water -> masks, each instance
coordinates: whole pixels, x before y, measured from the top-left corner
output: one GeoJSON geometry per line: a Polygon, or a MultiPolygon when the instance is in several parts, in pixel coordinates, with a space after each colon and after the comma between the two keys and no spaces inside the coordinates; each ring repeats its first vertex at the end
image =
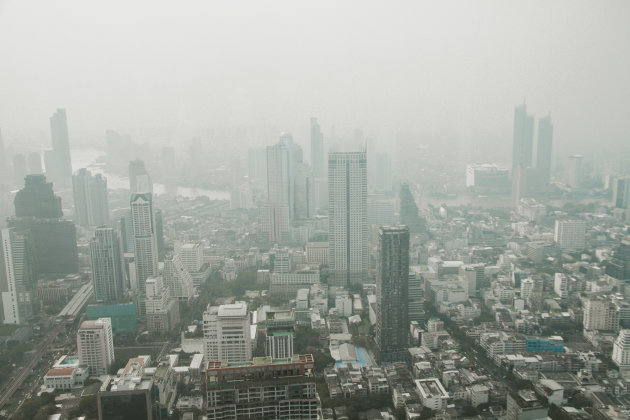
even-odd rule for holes
{"type": "MultiPolygon", "coordinates": [[[[86,168],[93,173],[99,173],[107,177],[108,189],[129,189],[129,181],[127,177],[122,177],[114,174],[110,174],[105,171],[105,166],[104,162],[105,152],[95,149],[77,149],[71,151],[73,172],[81,168],[86,168]]],[[[164,184],[154,183],[153,188],[154,194],[159,195],[168,193],[187,198],[206,197],[212,200],[230,200],[230,192],[221,190],[210,190],[198,188],[178,186],[174,188],[167,188],[164,184]]]]}

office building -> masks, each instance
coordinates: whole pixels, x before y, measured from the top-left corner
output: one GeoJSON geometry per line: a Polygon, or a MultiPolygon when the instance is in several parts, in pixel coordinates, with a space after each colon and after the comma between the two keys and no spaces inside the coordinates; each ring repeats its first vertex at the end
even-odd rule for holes
{"type": "Polygon", "coordinates": [[[22,236],[15,233],[13,229],[1,229],[0,234],[0,288],[2,300],[2,319],[5,324],[26,324],[33,314],[33,300],[36,281],[33,268],[33,257],[27,240],[22,236]]]}
{"type": "Polygon", "coordinates": [[[393,170],[391,156],[387,153],[376,153],[374,156],[374,162],[371,161],[370,168],[372,168],[373,178],[369,182],[371,190],[377,191],[388,192],[392,191],[393,183],[393,170]]]}
{"type": "Polygon", "coordinates": [[[107,186],[107,179],[100,174],[92,175],[87,169],[83,168],[73,175],[72,179],[75,213],[75,222],[82,226],[99,226],[109,224],[109,210],[107,186]]]}
{"type": "Polygon", "coordinates": [[[409,328],[408,312],[409,264],[409,229],[405,226],[384,226],[379,228],[378,237],[377,272],[377,320],[375,328],[375,340],[379,350],[379,358],[381,362],[397,362],[404,361],[407,353],[409,328]]]}
{"type": "Polygon", "coordinates": [[[132,226],[133,230],[135,262],[137,289],[141,296],[147,290],[145,285],[147,278],[158,275],[158,255],[152,195],[151,193],[144,193],[142,194],[132,194],[131,199],[132,226]]]}
{"type": "Polygon", "coordinates": [[[158,389],[154,385],[153,379],[144,370],[150,366],[151,357],[147,355],[131,358],[118,376],[108,377],[97,392],[98,420],[108,420],[112,419],[123,420],[156,420],[160,418],[156,402],[158,389]]]}
{"type": "Polygon", "coordinates": [[[367,165],[365,152],[339,152],[329,154],[328,165],[328,190],[329,232],[328,236],[329,246],[329,263],[331,275],[329,281],[331,285],[344,286],[363,283],[367,277],[368,259],[367,190],[367,165]]]}
{"type": "Polygon", "coordinates": [[[87,366],[91,376],[97,376],[107,374],[111,365],[115,358],[111,323],[109,318],[100,318],[94,321],[83,321],[77,333],[77,345],[80,361],[80,365],[87,366]]]}
{"type": "Polygon", "coordinates": [[[554,292],[562,299],[567,299],[569,291],[568,289],[569,285],[569,280],[568,276],[562,273],[554,273],[554,292]]]}
{"type": "Polygon", "coordinates": [[[424,309],[425,297],[424,282],[422,276],[419,274],[413,273],[409,273],[408,288],[408,322],[416,321],[420,325],[424,325],[425,319],[425,313],[424,309]]]}
{"type": "Polygon", "coordinates": [[[289,209],[282,203],[266,201],[259,210],[259,237],[262,242],[273,244],[279,243],[280,244],[289,242],[290,238],[289,219],[289,209]]]}
{"type": "Polygon", "coordinates": [[[80,366],[78,357],[74,356],[70,357],[64,355],[54,363],[53,367],[44,375],[43,382],[45,387],[52,388],[57,391],[66,391],[71,389],[83,387],[85,382],[89,376],[89,369],[83,366],[80,366]]]}
{"type": "Polygon", "coordinates": [[[264,419],[304,419],[317,420],[320,409],[320,403],[316,389],[313,355],[307,354],[303,355],[295,355],[288,359],[257,358],[246,363],[234,364],[209,360],[206,375],[207,403],[207,416],[208,420],[247,419],[257,418],[264,419]]]}
{"type": "Polygon", "coordinates": [[[146,297],[144,301],[146,316],[147,330],[151,332],[170,332],[174,330],[179,323],[179,305],[177,299],[171,298],[168,286],[165,285],[162,276],[151,277],[146,280],[146,297]]]}
{"type": "Polygon", "coordinates": [[[515,107],[514,119],[513,136],[512,163],[511,169],[513,178],[514,178],[518,167],[521,166],[525,168],[532,166],[533,145],[534,123],[534,117],[527,114],[527,109],[525,104],[515,107]]]}
{"type": "Polygon", "coordinates": [[[507,168],[500,167],[495,164],[468,164],[466,168],[466,186],[472,188],[477,192],[491,192],[498,193],[507,191],[509,187],[509,172],[507,168]]]}
{"type": "Polygon", "coordinates": [[[143,160],[134,160],[129,163],[129,173],[130,191],[131,195],[136,194],[153,193],[153,188],[152,180],[146,169],[143,160]]]}
{"type": "Polygon", "coordinates": [[[136,310],[136,305],[133,303],[121,303],[117,304],[108,304],[88,305],[86,308],[86,318],[89,320],[96,320],[100,318],[110,318],[112,329],[113,334],[137,334],[138,330],[138,320],[136,310]]]}
{"type": "Polygon", "coordinates": [[[68,129],[66,113],[65,109],[57,109],[55,113],[50,117],[50,123],[52,143],[52,151],[46,154],[46,175],[59,187],[68,187],[71,185],[72,171],[68,129]]]}
{"type": "Polygon", "coordinates": [[[624,177],[618,177],[614,180],[613,187],[613,194],[612,205],[616,208],[627,210],[630,206],[630,179],[629,175],[624,177]]]}
{"type": "Polygon", "coordinates": [[[307,260],[308,264],[328,265],[329,252],[328,247],[328,242],[308,242],[306,246],[307,260]]]}
{"type": "Polygon", "coordinates": [[[164,263],[163,274],[164,282],[168,289],[171,297],[183,301],[187,301],[193,297],[194,291],[193,279],[190,273],[186,268],[181,257],[181,248],[180,251],[166,256],[164,263]]]}
{"type": "Polygon", "coordinates": [[[593,296],[585,301],[583,320],[584,330],[591,330],[614,331],[619,330],[619,314],[617,306],[610,300],[602,296],[593,296]]]}
{"type": "Polygon", "coordinates": [[[555,224],[554,241],[557,243],[558,247],[564,251],[580,251],[584,249],[586,245],[586,225],[584,220],[556,220],[555,224]]]}
{"type": "Polygon", "coordinates": [[[420,216],[417,204],[411,191],[408,183],[401,184],[399,196],[400,200],[400,223],[408,227],[411,235],[416,235],[424,231],[424,222],[420,216]]]}
{"type": "Polygon", "coordinates": [[[288,209],[290,221],[295,217],[295,207],[296,203],[295,190],[295,182],[297,178],[297,165],[303,161],[302,152],[300,146],[294,143],[291,134],[283,133],[278,144],[267,147],[267,182],[268,200],[286,206],[288,209]]]}
{"type": "Polygon", "coordinates": [[[553,125],[551,121],[551,117],[549,116],[539,119],[538,128],[537,156],[536,167],[539,179],[542,185],[546,185],[549,184],[551,171],[552,153],[553,125]]]}
{"type": "Polygon", "coordinates": [[[324,178],[326,175],[326,166],[323,139],[323,134],[320,125],[315,117],[311,117],[311,124],[310,138],[311,146],[311,164],[314,176],[318,178],[324,178]]]}
{"type": "Polygon", "coordinates": [[[15,216],[19,218],[24,217],[28,217],[44,219],[57,219],[63,216],[61,204],[61,197],[54,194],[52,182],[47,182],[45,175],[37,174],[39,175],[27,175],[24,180],[24,187],[17,192],[14,200],[15,212],[15,216]]]}
{"type": "Polygon", "coordinates": [[[250,320],[246,303],[242,302],[235,302],[237,303],[217,306],[209,306],[203,315],[203,321],[205,348],[205,360],[211,361],[216,360],[232,363],[238,363],[251,361],[252,355],[252,346],[250,330],[250,320]]]}
{"type": "Polygon", "coordinates": [[[108,227],[100,227],[95,230],[95,234],[89,244],[90,254],[90,260],[92,272],[92,278],[94,286],[94,300],[99,303],[115,303],[120,301],[124,297],[125,274],[123,267],[123,253],[121,247],[121,241],[115,229],[108,227]]]}
{"type": "Polygon", "coordinates": [[[196,272],[200,271],[204,263],[203,258],[203,248],[200,242],[188,243],[175,242],[175,253],[178,254],[185,269],[190,272],[196,272]]]}
{"type": "Polygon", "coordinates": [[[568,186],[574,188],[578,188],[581,186],[583,175],[583,162],[584,156],[580,155],[570,155],[568,158],[565,176],[565,181],[568,186]]]}
{"type": "Polygon", "coordinates": [[[618,336],[614,342],[613,348],[612,359],[615,364],[621,369],[627,373],[630,371],[630,330],[624,329],[620,331],[618,336]]]}
{"type": "Polygon", "coordinates": [[[294,331],[292,326],[283,326],[279,327],[267,327],[265,348],[267,356],[273,359],[284,359],[291,358],[294,353],[294,331]]]}

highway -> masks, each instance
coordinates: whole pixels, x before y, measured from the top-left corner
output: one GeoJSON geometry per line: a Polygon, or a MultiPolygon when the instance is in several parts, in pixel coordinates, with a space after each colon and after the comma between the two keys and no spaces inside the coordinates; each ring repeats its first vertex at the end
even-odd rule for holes
{"type": "Polygon", "coordinates": [[[8,402],[17,390],[32,371],[39,361],[44,353],[53,342],[57,336],[65,326],[61,324],[55,327],[46,337],[41,343],[37,350],[25,366],[4,388],[0,397],[0,410],[8,402]]]}

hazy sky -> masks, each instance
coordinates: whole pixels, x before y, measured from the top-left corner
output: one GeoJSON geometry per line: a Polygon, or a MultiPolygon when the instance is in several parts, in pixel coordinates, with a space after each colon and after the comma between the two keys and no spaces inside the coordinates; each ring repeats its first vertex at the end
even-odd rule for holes
{"type": "Polygon", "coordinates": [[[299,142],[306,143],[309,116],[318,116],[326,132],[333,123],[339,133],[349,133],[358,126],[383,145],[401,132],[432,132],[448,127],[467,140],[476,129],[510,143],[514,106],[526,99],[529,110],[539,117],[551,111],[558,145],[576,144],[577,153],[583,144],[630,143],[630,1],[616,1],[378,1],[174,1],[0,0],[0,123],[6,142],[49,139],[48,118],[57,107],[67,108],[73,142],[101,140],[107,127],[130,133],[138,140],[168,131],[173,140],[210,127],[250,126],[291,130],[299,142]]]}

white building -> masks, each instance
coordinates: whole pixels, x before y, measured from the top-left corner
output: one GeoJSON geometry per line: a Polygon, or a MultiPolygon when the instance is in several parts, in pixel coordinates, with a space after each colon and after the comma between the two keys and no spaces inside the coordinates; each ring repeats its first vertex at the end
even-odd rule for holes
{"type": "Polygon", "coordinates": [[[630,330],[626,329],[620,331],[620,332],[614,343],[612,357],[613,362],[623,371],[630,372],[630,330]]]}
{"type": "Polygon", "coordinates": [[[110,367],[115,357],[114,353],[113,336],[110,318],[100,318],[96,320],[83,321],[77,333],[77,345],[79,356],[79,364],[88,367],[90,375],[95,376],[107,374],[110,367]]]}
{"type": "MultiPolygon", "coordinates": [[[[145,193],[143,194],[134,194],[131,198],[131,209],[133,230],[135,259],[136,279],[138,291],[142,296],[146,291],[146,282],[147,278],[158,275],[158,260],[157,241],[155,229],[155,220],[151,193],[145,193]]],[[[144,313],[141,308],[142,315],[144,313]]]]}
{"type": "Polygon", "coordinates": [[[203,315],[203,320],[205,347],[205,361],[226,361],[232,363],[251,361],[252,357],[252,345],[250,329],[250,320],[246,302],[235,302],[237,303],[217,306],[209,306],[203,315]]]}
{"type": "Polygon", "coordinates": [[[473,384],[468,390],[468,394],[469,400],[471,405],[475,407],[479,406],[479,405],[488,403],[489,399],[489,390],[487,386],[479,384],[473,384]]]}
{"type": "Polygon", "coordinates": [[[535,284],[534,280],[530,278],[526,278],[521,281],[521,298],[525,300],[526,299],[530,298],[532,296],[535,284]]]}
{"type": "Polygon", "coordinates": [[[35,283],[35,279],[33,273],[33,267],[29,266],[28,249],[25,237],[23,237],[14,233],[13,229],[2,229],[0,232],[0,268],[3,272],[0,274],[0,278],[5,283],[2,287],[7,289],[1,293],[4,319],[4,324],[26,324],[31,317],[33,312],[33,292],[32,288],[35,283]]]}
{"type": "Polygon", "coordinates": [[[169,288],[164,284],[162,276],[148,278],[146,281],[146,297],[145,302],[146,312],[147,330],[157,332],[170,331],[176,326],[179,321],[179,309],[177,299],[171,299],[169,292],[169,288]]]}
{"type": "Polygon", "coordinates": [[[270,243],[285,243],[290,239],[289,216],[289,211],[287,206],[282,203],[271,201],[267,201],[259,209],[259,232],[260,239],[270,243]]]}
{"type": "Polygon", "coordinates": [[[555,227],[554,240],[562,250],[571,251],[579,251],[584,249],[586,244],[585,242],[586,236],[586,225],[584,220],[556,220],[555,227]]]}
{"type": "Polygon", "coordinates": [[[328,205],[329,219],[329,233],[328,237],[329,249],[330,284],[340,286],[357,283],[362,283],[366,280],[368,265],[368,254],[367,193],[367,162],[365,152],[350,152],[346,153],[330,153],[328,163],[328,183],[329,201],[328,205]]]}
{"type": "Polygon", "coordinates": [[[89,376],[89,369],[79,365],[79,357],[74,357],[62,356],[44,376],[44,387],[51,388],[57,390],[67,390],[79,387],[82,387],[89,376]]]}
{"type": "Polygon", "coordinates": [[[415,379],[416,390],[420,398],[422,405],[435,411],[441,411],[446,409],[449,395],[441,383],[437,378],[427,378],[423,379],[415,379]]]}
{"type": "Polygon", "coordinates": [[[183,261],[181,253],[175,252],[174,254],[165,258],[164,264],[163,275],[164,283],[168,288],[170,296],[179,300],[188,301],[194,294],[194,290],[193,279],[189,271],[183,261]]]}
{"type": "Polygon", "coordinates": [[[200,271],[204,263],[203,258],[203,248],[199,242],[182,244],[175,242],[175,253],[178,254],[184,267],[190,272],[196,272],[200,271]]]}
{"type": "Polygon", "coordinates": [[[594,330],[617,331],[619,328],[619,313],[615,304],[607,298],[598,296],[587,299],[585,302],[583,320],[584,330],[594,330]]]}
{"type": "Polygon", "coordinates": [[[328,265],[329,251],[328,246],[328,242],[308,242],[306,246],[307,260],[309,264],[313,264],[328,265]]]}
{"type": "Polygon", "coordinates": [[[554,291],[560,298],[565,299],[568,297],[568,278],[565,274],[559,273],[555,273],[554,278],[554,291]]]}

